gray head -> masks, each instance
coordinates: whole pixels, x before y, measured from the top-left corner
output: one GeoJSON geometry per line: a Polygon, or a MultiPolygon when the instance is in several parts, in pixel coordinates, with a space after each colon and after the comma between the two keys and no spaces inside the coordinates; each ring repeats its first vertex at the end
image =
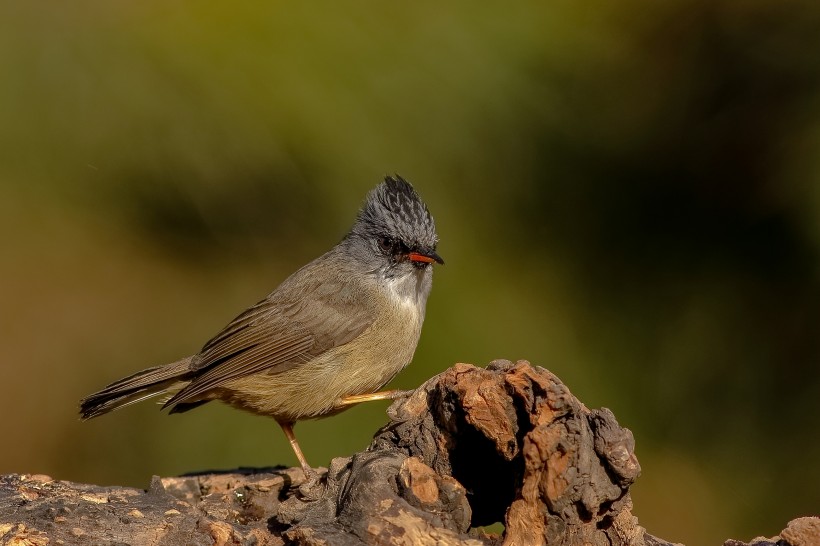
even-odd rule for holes
{"type": "Polygon", "coordinates": [[[421,273],[430,269],[433,262],[445,263],[436,253],[438,238],[433,219],[424,203],[410,184],[396,174],[388,177],[369,193],[353,227],[343,242],[358,261],[362,262],[372,271],[380,271],[388,278],[405,275],[414,271],[421,273]]]}

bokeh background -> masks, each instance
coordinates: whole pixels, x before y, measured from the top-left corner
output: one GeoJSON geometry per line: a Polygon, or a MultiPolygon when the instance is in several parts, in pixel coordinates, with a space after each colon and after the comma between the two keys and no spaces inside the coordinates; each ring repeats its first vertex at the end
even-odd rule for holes
{"type": "MultiPolygon", "coordinates": [[[[230,319],[343,236],[366,192],[387,173],[398,172],[413,182],[436,216],[447,266],[437,269],[424,332],[414,363],[392,385],[407,389],[458,361],[483,365],[493,358],[526,358],[557,373],[589,407],[607,406],[635,433],[643,474],[633,490],[636,514],[651,533],[688,544],[720,544],[724,539],[776,534],[791,517],[820,513],[820,268],[820,4],[807,0],[677,0],[665,2],[371,3],[197,3],[155,2],[0,2],[0,355],[1,472],[46,473],[60,479],[146,487],[151,477],[214,468],[297,463],[275,422],[212,404],[182,416],[166,417],[150,402],[85,424],[75,415],[79,398],[123,375],[193,353],[230,319]]],[[[301,423],[296,431],[314,466],[361,449],[385,419],[385,404],[373,403],[323,421],[301,423]]]]}

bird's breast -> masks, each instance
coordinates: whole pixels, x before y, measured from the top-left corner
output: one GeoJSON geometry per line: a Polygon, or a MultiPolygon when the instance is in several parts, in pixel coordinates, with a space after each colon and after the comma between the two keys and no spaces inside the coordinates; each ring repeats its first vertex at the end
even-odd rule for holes
{"type": "Polygon", "coordinates": [[[339,383],[339,391],[344,396],[373,392],[381,388],[398,374],[412,359],[420,336],[424,315],[423,302],[393,290],[388,284],[377,298],[377,314],[372,326],[363,332],[357,339],[343,347],[338,348],[342,373],[336,379],[339,383]]]}

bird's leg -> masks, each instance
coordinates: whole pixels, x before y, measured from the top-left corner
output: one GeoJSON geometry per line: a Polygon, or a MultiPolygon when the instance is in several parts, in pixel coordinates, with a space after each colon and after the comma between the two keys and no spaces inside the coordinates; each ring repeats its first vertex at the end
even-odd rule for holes
{"type": "Polygon", "coordinates": [[[339,406],[347,406],[369,401],[384,400],[388,399],[393,400],[408,395],[414,391],[392,390],[372,393],[348,396],[343,398],[339,401],[339,406]]]}
{"type": "Polygon", "coordinates": [[[308,479],[315,474],[313,470],[307,462],[303,454],[293,431],[293,423],[280,422],[279,424],[287,438],[302,468],[306,478],[308,479]]]}
{"type": "Polygon", "coordinates": [[[299,488],[299,493],[305,498],[311,500],[315,500],[319,498],[316,490],[319,483],[319,476],[308,464],[295,436],[293,429],[294,423],[284,422],[279,422],[280,425],[300,463],[306,480],[299,488]]]}
{"type": "Polygon", "coordinates": [[[294,423],[280,422],[280,425],[300,463],[306,480],[298,489],[300,495],[307,500],[316,500],[320,497],[321,491],[318,487],[320,480],[319,475],[308,464],[303,454],[293,431],[294,423]]]}

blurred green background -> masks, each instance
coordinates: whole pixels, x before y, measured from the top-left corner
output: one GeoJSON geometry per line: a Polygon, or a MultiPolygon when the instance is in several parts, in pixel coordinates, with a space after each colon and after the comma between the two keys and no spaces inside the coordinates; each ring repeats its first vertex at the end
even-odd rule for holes
{"type": "MultiPolygon", "coordinates": [[[[413,182],[436,217],[446,266],[437,269],[425,329],[414,363],[392,385],[408,389],[454,363],[524,358],[553,370],[590,407],[608,406],[635,435],[644,474],[633,489],[636,516],[653,534],[688,544],[721,544],[723,539],[776,534],[791,517],[820,513],[820,268],[820,3],[805,1],[682,0],[665,2],[339,3],[47,2],[0,2],[0,338],[2,342],[0,472],[46,473],[60,479],[146,487],[152,474],[296,462],[276,423],[213,404],[181,416],[166,417],[150,402],[85,424],[77,421],[77,400],[120,376],[193,353],[224,324],[346,233],[365,194],[386,173],[398,172],[413,182]]],[[[362,449],[385,419],[386,403],[373,403],[296,429],[308,458],[316,466],[362,449]]]]}

